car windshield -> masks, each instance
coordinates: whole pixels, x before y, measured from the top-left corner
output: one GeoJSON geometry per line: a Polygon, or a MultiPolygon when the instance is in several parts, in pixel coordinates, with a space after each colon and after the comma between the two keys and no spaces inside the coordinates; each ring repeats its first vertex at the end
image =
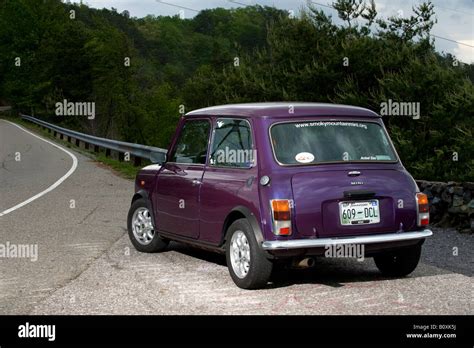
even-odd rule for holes
{"type": "Polygon", "coordinates": [[[301,121],[275,124],[271,128],[271,139],[275,157],[280,164],[287,165],[301,165],[328,162],[359,161],[379,162],[396,161],[397,159],[393,149],[382,126],[376,123],[368,122],[336,121],[301,121]]]}

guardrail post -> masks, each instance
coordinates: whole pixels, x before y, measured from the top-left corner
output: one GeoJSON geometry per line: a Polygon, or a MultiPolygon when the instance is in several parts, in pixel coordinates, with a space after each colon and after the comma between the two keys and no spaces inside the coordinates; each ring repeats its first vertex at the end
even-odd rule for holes
{"type": "Polygon", "coordinates": [[[106,149],[105,153],[106,157],[110,157],[111,155],[111,150],[110,149],[106,149]]]}
{"type": "Polygon", "coordinates": [[[141,158],[136,156],[134,156],[134,166],[140,166],[142,161],[141,162],[141,158]]]}

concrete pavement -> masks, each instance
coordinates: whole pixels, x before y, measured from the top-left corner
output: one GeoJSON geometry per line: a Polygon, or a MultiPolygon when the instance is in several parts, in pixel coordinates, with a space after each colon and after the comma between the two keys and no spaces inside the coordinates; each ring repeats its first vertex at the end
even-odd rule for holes
{"type": "MultiPolygon", "coordinates": [[[[422,262],[410,277],[399,279],[387,279],[380,275],[371,259],[361,262],[353,260],[319,259],[315,268],[310,270],[281,272],[276,274],[271,285],[265,290],[247,291],[237,288],[229,277],[224,257],[175,243],[171,244],[168,251],[156,254],[143,254],[135,251],[126,234],[126,217],[134,184],[97,165],[92,159],[71,150],[78,159],[78,166],[74,173],[55,189],[33,202],[0,218],[0,243],[34,244],[38,246],[38,260],[33,262],[25,258],[0,258],[0,314],[299,314],[472,314],[474,282],[472,278],[474,235],[462,235],[452,230],[435,229],[435,235],[425,243],[422,262]],[[453,247],[457,248],[457,255],[453,255],[453,247]]],[[[42,190],[67,172],[72,160],[63,152],[0,120],[0,204],[0,212],[42,190]],[[22,152],[22,163],[12,162],[12,153],[22,152]]]]}

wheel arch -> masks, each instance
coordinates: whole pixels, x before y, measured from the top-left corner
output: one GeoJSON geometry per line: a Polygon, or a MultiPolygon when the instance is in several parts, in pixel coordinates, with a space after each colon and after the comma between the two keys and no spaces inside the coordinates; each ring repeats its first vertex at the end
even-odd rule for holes
{"type": "Polygon", "coordinates": [[[251,210],[244,206],[236,206],[227,216],[224,222],[222,230],[221,246],[225,245],[227,236],[227,231],[232,223],[239,219],[245,218],[250,224],[255,235],[258,244],[260,247],[264,240],[262,230],[260,224],[257,219],[255,215],[251,210]]]}
{"type": "Polygon", "coordinates": [[[142,189],[138,191],[133,195],[131,203],[132,204],[137,200],[142,198],[146,200],[150,203],[149,196],[148,192],[146,190],[142,189]]]}

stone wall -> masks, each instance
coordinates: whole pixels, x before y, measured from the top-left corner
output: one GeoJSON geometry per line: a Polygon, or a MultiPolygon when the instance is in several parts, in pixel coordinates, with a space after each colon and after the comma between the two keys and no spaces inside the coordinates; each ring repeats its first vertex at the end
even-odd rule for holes
{"type": "Polygon", "coordinates": [[[428,195],[430,210],[430,218],[431,224],[444,227],[456,227],[460,232],[467,233],[474,233],[474,182],[459,183],[455,182],[433,182],[417,180],[420,191],[428,195]]]}

